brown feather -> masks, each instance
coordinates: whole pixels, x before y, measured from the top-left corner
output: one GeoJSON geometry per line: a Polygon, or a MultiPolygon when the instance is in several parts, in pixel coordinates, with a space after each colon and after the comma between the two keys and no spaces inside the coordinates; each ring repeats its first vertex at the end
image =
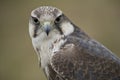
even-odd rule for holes
{"type": "MultiPolygon", "coordinates": [[[[90,38],[79,38],[81,37],[71,36],[74,34],[72,34],[66,39],[68,40],[67,42],[61,50],[55,53],[51,60],[51,64],[54,71],[58,74],[65,79],[70,80],[120,80],[120,59],[119,59],[110,51],[102,45],[94,40],[90,38]],[[70,45],[72,46],[69,46],[70,45]]],[[[83,35],[85,36],[84,33],[83,35]]]]}

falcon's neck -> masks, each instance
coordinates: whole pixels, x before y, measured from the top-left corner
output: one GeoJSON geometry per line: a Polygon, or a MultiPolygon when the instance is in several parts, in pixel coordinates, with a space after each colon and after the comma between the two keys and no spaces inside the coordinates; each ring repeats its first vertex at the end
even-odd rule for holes
{"type": "Polygon", "coordinates": [[[33,39],[32,43],[33,41],[33,45],[37,53],[38,53],[39,59],[41,59],[41,67],[44,68],[50,63],[50,59],[54,54],[54,52],[59,51],[61,47],[66,41],[67,40],[65,40],[63,35],[60,35],[56,34],[56,36],[55,34],[53,38],[48,38],[50,39],[47,38],[43,40],[39,38],[42,38],[40,37],[39,37],[35,39],[33,39]]]}

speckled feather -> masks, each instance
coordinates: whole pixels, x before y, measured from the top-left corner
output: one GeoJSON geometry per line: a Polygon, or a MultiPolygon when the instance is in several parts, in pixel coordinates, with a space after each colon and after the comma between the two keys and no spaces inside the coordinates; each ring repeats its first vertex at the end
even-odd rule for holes
{"type": "Polygon", "coordinates": [[[62,12],[62,11],[58,9],[55,7],[46,6],[42,6],[42,7],[37,8],[31,12],[31,14],[32,16],[40,18],[42,14],[43,15],[47,17],[49,16],[47,15],[54,17],[58,16],[63,13],[62,12]]]}
{"type": "Polygon", "coordinates": [[[63,78],[66,80],[120,80],[120,59],[119,59],[110,51],[102,45],[96,41],[90,38],[82,31],[82,34],[80,30],[79,33],[81,33],[77,36],[75,36],[76,32],[75,34],[76,30],[75,32],[67,37],[67,41],[65,45],[72,44],[73,44],[72,48],[71,46],[65,47],[65,46],[58,52],[52,57],[51,62],[51,63],[53,70],[63,78]]]}

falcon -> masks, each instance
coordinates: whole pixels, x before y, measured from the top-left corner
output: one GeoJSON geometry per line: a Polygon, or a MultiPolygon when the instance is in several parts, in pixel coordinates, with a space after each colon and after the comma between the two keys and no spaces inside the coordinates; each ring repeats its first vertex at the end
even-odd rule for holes
{"type": "Polygon", "coordinates": [[[31,13],[31,15],[29,21],[29,32],[32,42],[34,48],[38,56],[39,63],[45,74],[47,78],[47,80],[120,80],[120,59],[116,56],[108,49],[100,43],[95,40],[87,35],[86,33],[70,21],[64,14],[60,9],[54,7],[48,6],[41,6],[41,7],[34,9],[31,13]]]}

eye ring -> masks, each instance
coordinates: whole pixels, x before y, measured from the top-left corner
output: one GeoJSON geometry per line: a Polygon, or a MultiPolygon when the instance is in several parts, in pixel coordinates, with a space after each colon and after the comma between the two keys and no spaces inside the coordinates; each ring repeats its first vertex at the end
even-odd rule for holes
{"type": "Polygon", "coordinates": [[[32,17],[34,23],[38,25],[40,23],[38,19],[36,17],[32,17]]]}
{"type": "Polygon", "coordinates": [[[58,16],[55,20],[55,23],[60,23],[62,19],[62,15],[58,16]]]}

